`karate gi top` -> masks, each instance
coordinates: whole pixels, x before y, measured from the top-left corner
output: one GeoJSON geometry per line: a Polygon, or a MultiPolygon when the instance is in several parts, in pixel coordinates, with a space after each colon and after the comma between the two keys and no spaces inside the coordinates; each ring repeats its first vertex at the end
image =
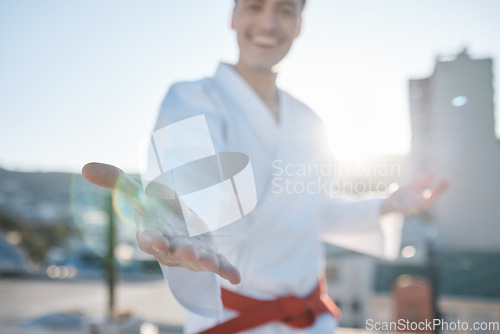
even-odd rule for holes
{"type": "MultiPolygon", "coordinates": [[[[156,129],[201,114],[205,116],[216,152],[242,152],[249,156],[254,174],[258,202],[256,208],[247,216],[219,230],[215,235],[219,251],[241,272],[241,283],[235,286],[211,273],[193,272],[183,268],[160,266],[175,297],[188,310],[185,332],[194,333],[234,316],[232,311],[223,310],[220,297],[220,286],[253,298],[272,299],[286,295],[306,296],[315,288],[322,270],[323,251],[322,241],[333,243],[350,249],[385,258],[393,257],[399,250],[400,221],[386,217],[381,222],[379,211],[382,198],[356,201],[333,198],[318,184],[331,176],[314,173],[314,167],[330,163],[330,153],[325,128],[319,117],[309,107],[279,89],[280,112],[278,121],[261,99],[231,65],[220,64],[214,76],[197,81],[176,83],[169,90],[159,112],[156,129]],[[303,167],[312,167],[313,175],[303,175],[303,167]],[[285,181],[291,185],[287,191],[285,181]],[[309,183],[309,188],[302,190],[309,183]]],[[[322,314],[310,328],[298,330],[276,322],[253,329],[247,333],[332,333],[337,323],[330,314],[322,314]]]]}

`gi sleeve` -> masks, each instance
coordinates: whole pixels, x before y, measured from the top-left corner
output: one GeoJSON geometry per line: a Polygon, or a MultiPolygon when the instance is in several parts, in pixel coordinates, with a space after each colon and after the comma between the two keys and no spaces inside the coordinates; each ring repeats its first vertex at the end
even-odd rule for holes
{"type": "Polygon", "coordinates": [[[323,241],[351,250],[373,256],[390,260],[395,259],[398,255],[400,247],[401,233],[403,222],[402,215],[398,214],[392,214],[380,215],[380,206],[384,199],[378,198],[356,200],[348,198],[333,198],[328,196],[324,196],[320,203],[318,211],[321,235],[323,241]]]}
{"type": "MultiPolygon", "coordinates": [[[[206,81],[202,81],[190,83],[177,83],[170,88],[161,106],[155,127],[155,131],[175,123],[195,116],[204,115],[210,134],[213,146],[216,152],[225,151],[225,125],[222,108],[218,105],[216,96],[206,81]]],[[[218,276],[209,272],[195,272],[181,267],[168,267],[160,264],[165,279],[174,295],[181,305],[190,311],[202,316],[219,318],[222,311],[222,304],[220,294],[220,284],[218,276]]],[[[189,138],[196,138],[199,134],[182,133],[189,138]]]]}

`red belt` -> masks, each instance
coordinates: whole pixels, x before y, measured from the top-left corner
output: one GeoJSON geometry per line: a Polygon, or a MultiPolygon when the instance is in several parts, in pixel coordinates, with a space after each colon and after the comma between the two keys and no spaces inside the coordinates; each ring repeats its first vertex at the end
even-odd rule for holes
{"type": "Polygon", "coordinates": [[[297,328],[305,328],[311,326],[315,321],[317,315],[328,312],[332,314],[337,320],[340,320],[341,312],[334,302],[329,297],[326,292],[326,280],[321,279],[316,289],[309,295],[302,298],[291,295],[282,297],[272,300],[260,300],[247,297],[225,289],[221,292],[222,300],[225,307],[239,312],[238,316],[199,333],[200,334],[225,334],[236,333],[274,321],[278,321],[290,326],[297,328]]]}

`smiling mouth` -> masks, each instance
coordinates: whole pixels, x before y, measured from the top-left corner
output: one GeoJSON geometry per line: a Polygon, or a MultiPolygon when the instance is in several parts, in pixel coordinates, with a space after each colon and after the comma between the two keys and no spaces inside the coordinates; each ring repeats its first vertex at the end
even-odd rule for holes
{"type": "Polygon", "coordinates": [[[253,37],[252,39],[254,43],[260,46],[267,47],[273,47],[277,46],[278,42],[278,40],[276,37],[272,37],[259,35],[253,37]]]}

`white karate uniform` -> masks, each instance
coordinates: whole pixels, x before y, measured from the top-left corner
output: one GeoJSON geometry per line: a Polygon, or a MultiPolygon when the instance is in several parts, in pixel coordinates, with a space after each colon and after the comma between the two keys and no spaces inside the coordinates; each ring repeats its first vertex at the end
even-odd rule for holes
{"type": "MultiPolygon", "coordinates": [[[[394,219],[379,220],[380,199],[353,201],[334,199],[321,190],[299,192],[283,191],[284,185],[283,179],[304,184],[309,181],[315,182],[319,179],[316,175],[278,175],[287,164],[297,174],[297,166],[321,165],[329,162],[330,156],[324,125],[315,113],[285,92],[279,90],[280,114],[278,123],[265,104],[237,72],[229,65],[221,63],[214,77],[193,82],[177,83],[171,87],[161,107],[157,122],[156,129],[201,114],[205,116],[216,151],[242,152],[249,156],[254,174],[258,202],[256,208],[248,215],[238,221],[220,229],[215,234],[219,251],[240,270],[242,281],[235,286],[211,273],[193,272],[183,268],[171,268],[162,266],[163,273],[172,291],[178,300],[188,311],[185,333],[196,333],[233,316],[233,312],[223,310],[220,297],[220,286],[257,299],[273,299],[286,295],[307,296],[317,287],[323,257],[322,240],[375,256],[389,258],[394,256],[399,250],[399,235],[402,221],[394,219]]],[[[333,333],[337,321],[329,314],[321,314],[309,329],[297,329],[275,322],[248,331],[248,333],[333,333]]]]}

